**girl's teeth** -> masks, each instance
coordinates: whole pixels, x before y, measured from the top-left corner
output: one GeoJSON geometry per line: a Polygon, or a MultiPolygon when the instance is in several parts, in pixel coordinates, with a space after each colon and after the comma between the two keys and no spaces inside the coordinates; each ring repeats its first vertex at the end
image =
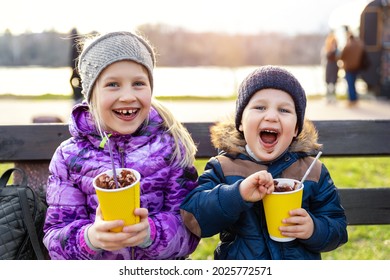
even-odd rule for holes
{"type": "Polygon", "coordinates": [[[121,110],[120,112],[123,114],[130,114],[135,112],[135,110],[121,110]]]}

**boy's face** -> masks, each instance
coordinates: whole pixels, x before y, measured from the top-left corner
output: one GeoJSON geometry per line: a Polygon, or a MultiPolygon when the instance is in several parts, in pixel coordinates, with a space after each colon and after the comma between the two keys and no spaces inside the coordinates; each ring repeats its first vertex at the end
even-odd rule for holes
{"type": "Polygon", "coordinates": [[[102,71],[94,88],[93,94],[96,94],[97,106],[97,110],[103,123],[104,129],[111,132],[117,132],[121,134],[130,134],[136,131],[148,116],[151,105],[151,87],[147,70],[139,64],[132,61],[120,61],[112,64],[102,71]]]}
{"type": "Polygon", "coordinates": [[[257,158],[263,161],[271,161],[278,157],[288,148],[292,141],[297,135],[298,130],[297,125],[297,118],[294,101],[290,95],[282,90],[272,89],[262,89],[254,94],[245,108],[243,114],[239,129],[243,132],[245,139],[251,150],[257,158]]]}

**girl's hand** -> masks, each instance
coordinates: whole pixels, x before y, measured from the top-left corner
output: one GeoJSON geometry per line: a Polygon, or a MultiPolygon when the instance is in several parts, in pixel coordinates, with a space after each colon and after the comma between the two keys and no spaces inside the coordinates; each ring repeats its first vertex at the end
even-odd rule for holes
{"type": "Polygon", "coordinates": [[[250,202],[255,202],[263,199],[266,194],[271,194],[274,190],[274,185],[272,176],[268,171],[263,170],[253,174],[249,176],[240,183],[239,190],[241,195],[244,200],[250,202]]]}
{"type": "Polygon", "coordinates": [[[301,208],[289,211],[290,217],[283,220],[282,222],[290,225],[283,226],[279,227],[282,235],[289,237],[293,237],[301,239],[307,239],[311,237],[314,231],[314,224],[312,219],[305,209],[301,208]]]}
{"type": "Polygon", "coordinates": [[[145,208],[138,208],[134,210],[135,215],[140,216],[140,223],[124,227],[122,232],[126,232],[132,236],[123,243],[130,247],[137,246],[148,240],[150,236],[150,227],[148,219],[148,210],[145,208]]]}
{"type": "Polygon", "coordinates": [[[87,234],[91,244],[96,248],[103,249],[109,251],[113,251],[118,250],[125,247],[129,247],[136,246],[142,243],[147,236],[148,232],[149,225],[148,220],[148,210],[144,208],[138,208],[133,212],[141,218],[140,223],[133,225],[124,227],[122,232],[113,232],[109,230],[118,227],[124,226],[124,221],[120,220],[108,221],[103,221],[101,210],[99,205],[96,211],[96,216],[95,221],[89,228],[87,234]]]}

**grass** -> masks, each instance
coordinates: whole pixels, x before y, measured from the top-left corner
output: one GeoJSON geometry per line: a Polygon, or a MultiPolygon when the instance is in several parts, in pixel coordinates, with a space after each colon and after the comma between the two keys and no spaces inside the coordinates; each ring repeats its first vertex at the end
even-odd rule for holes
{"type": "MultiPolygon", "coordinates": [[[[341,188],[344,187],[368,188],[381,187],[390,187],[390,159],[386,157],[360,158],[327,158],[325,157],[321,159],[327,167],[336,185],[341,188]]],[[[322,253],[322,258],[326,260],[390,260],[390,225],[371,225],[369,226],[348,226],[349,241],[344,245],[331,252],[322,253]]],[[[218,235],[208,238],[201,239],[199,246],[190,257],[195,260],[202,260],[213,259],[213,252],[219,240],[218,235]]],[[[207,160],[196,160],[196,166],[201,174],[207,160]]]]}
{"type": "MultiPolygon", "coordinates": [[[[371,188],[381,186],[386,187],[390,187],[390,157],[358,158],[329,158],[323,157],[322,160],[329,170],[336,186],[340,187],[371,188]]],[[[349,242],[333,251],[322,254],[323,259],[328,260],[390,260],[390,225],[376,225],[374,226],[348,226],[349,242]]],[[[213,259],[213,252],[219,240],[217,235],[212,237],[202,239],[199,245],[195,251],[190,257],[195,260],[209,260],[213,259]]],[[[206,159],[201,159],[194,162],[200,174],[202,172],[206,163],[206,159]]],[[[10,163],[5,164],[0,164],[0,175],[7,169],[14,165],[10,163]]]]}

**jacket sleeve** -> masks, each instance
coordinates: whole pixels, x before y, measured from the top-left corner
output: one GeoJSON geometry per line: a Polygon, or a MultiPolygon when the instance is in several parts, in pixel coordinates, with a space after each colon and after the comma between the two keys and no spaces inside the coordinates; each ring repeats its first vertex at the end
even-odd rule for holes
{"type": "Polygon", "coordinates": [[[152,213],[150,216],[152,232],[152,239],[153,241],[149,247],[142,249],[140,248],[136,249],[144,252],[138,252],[150,259],[174,259],[186,257],[195,250],[199,242],[199,238],[193,234],[186,228],[180,215],[180,205],[186,196],[197,184],[197,172],[194,166],[184,169],[175,164],[171,168],[165,190],[164,197],[164,204],[161,210],[156,213],[152,213]]]}
{"type": "Polygon", "coordinates": [[[318,193],[314,192],[307,209],[313,220],[314,224],[314,233],[308,240],[300,240],[306,247],[312,251],[319,252],[325,252],[333,250],[347,242],[348,238],[346,216],[343,208],[340,202],[338,191],[326,167],[322,165],[320,181],[318,183],[318,187],[308,185],[308,187],[312,187],[318,190],[318,193]]]}
{"type": "Polygon", "coordinates": [[[49,167],[49,176],[47,186],[47,200],[48,206],[44,228],[45,233],[44,242],[52,259],[91,259],[91,252],[80,247],[80,240],[83,240],[83,231],[86,225],[92,223],[86,208],[86,195],[78,188],[74,185],[70,179],[60,145],[54,154],[49,167]]]}
{"type": "Polygon", "coordinates": [[[204,173],[199,178],[199,186],[188,195],[181,207],[181,213],[186,226],[199,237],[210,237],[220,232],[236,222],[239,218],[241,213],[253,206],[253,203],[244,202],[239,192],[239,186],[242,180],[241,178],[232,184],[226,184],[224,178],[220,164],[216,158],[211,158],[206,165],[204,173]]]}

